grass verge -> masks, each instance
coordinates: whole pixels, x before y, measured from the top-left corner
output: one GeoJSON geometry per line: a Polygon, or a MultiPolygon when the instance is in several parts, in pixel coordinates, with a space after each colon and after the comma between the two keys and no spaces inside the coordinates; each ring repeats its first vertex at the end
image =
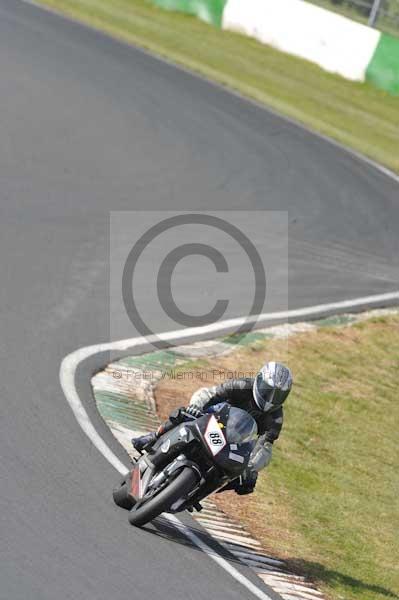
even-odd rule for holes
{"type": "Polygon", "coordinates": [[[394,97],[367,84],[353,83],[334,75],[329,74],[313,64],[277,51],[241,35],[220,31],[189,16],[167,12],[154,7],[149,0],[41,0],[42,4],[104,31],[123,40],[148,49],[264,104],[342,143],[399,172],[399,99],[394,97]]]}
{"type": "MultiPolygon", "coordinates": [[[[399,314],[361,322],[353,326],[324,328],[313,332],[296,335],[283,344],[277,339],[258,342],[225,357],[190,363],[181,368],[194,372],[198,370],[207,381],[212,381],[214,370],[251,372],[268,357],[284,361],[292,368],[295,378],[295,387],[285,409],[285,422],[282,435],[275,448],[274,458],[269,468],[262,473],[255,494],[242,499],[230,492],[216,497],[226,512],[239,517],[267,549],[287,560],[292,568],[305,573],[333,600],[382,600],[399,597],[399,476],[398,472],[399,456],[398,433],[399,413],[398,390],[399,342],[399,314]]],[[[185,404],[197,385],[194,379],[162,379],[156,389],[157,406],[162,417],[167,416],[173,406],[185,404]]]]}

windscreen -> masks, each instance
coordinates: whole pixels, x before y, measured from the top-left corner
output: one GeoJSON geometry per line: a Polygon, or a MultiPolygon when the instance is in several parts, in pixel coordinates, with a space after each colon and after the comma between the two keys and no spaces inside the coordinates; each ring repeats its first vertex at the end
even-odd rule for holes
{"type": "Polygon", "coordinates": [[[228,442],[240,444],[256,441],[257,437],[257,426],[255,420],[246,412],[240,409],[232,407],[229,412],[229,416],[226,427],[226,437],[228,442]]]}

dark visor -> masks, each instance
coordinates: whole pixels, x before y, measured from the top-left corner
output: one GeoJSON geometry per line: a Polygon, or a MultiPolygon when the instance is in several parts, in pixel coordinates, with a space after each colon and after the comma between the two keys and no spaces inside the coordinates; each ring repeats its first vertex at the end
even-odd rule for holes
{"type": "Polygon", "coordinates": [[[256,382],[257,398],[258,403],[262,409],[269,404],[277,406],[282,403],[282,396],[286,396],[282,391],[270,386],[267,382],[265,382],[261,373],[259,373],[256,378],[256,382]]]}

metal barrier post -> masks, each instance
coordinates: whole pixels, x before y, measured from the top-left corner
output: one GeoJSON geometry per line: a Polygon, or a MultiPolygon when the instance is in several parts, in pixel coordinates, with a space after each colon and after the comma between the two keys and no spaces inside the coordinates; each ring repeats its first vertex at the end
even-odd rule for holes
{"type": "Polygon", "coordinates": [[[368,24],[370,27],[374,27],[378,18],[379,11],[381,7],[382,1],[383,0],[374,0],[369,17],[368,24]]]}

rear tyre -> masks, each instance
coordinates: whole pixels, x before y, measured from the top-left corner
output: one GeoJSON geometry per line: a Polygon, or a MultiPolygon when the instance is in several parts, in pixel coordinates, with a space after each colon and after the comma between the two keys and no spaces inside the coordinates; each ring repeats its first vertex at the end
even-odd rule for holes
{"type": "Polygon", "coordinates": [[[134,505],[134,503],[131,499],[128,494],[128,489],[126,481],[118,487],[113,490],[113,499],[116,505],[127,510],[131,510],[134,505]]]}
{"type": "Polygon", "coordinates": [[[137,527],[140,527],[151,521],[162,513],[168,511],[171,506],[178,500],[193,490],[197,482],[197,477],[191,468],[185,467],[168,486],[153,498],[144,504],[138,507],[133,506],[129,515],[129,523],[137,527]]]}

